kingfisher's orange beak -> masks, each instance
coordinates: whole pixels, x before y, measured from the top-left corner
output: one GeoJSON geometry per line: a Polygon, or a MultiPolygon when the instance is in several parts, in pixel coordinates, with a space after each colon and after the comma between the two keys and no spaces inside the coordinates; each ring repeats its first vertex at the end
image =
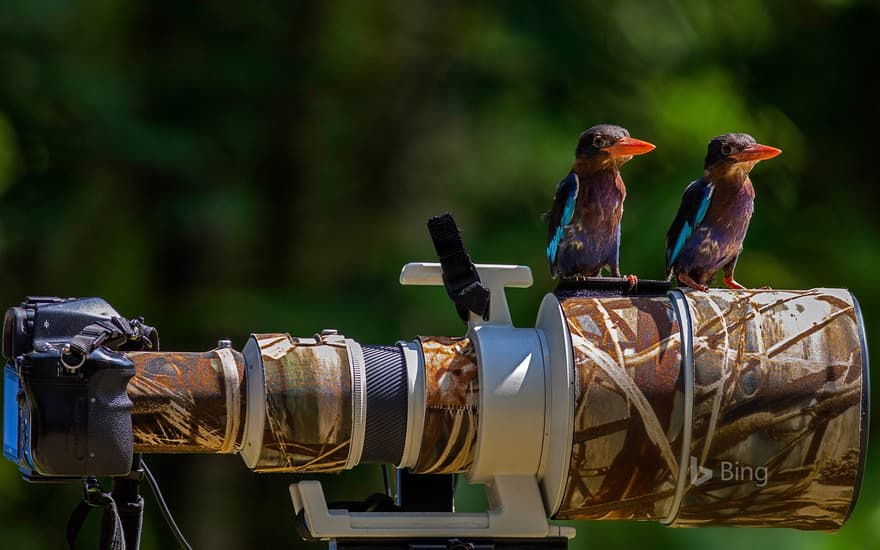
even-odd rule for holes
{"type": "Polygon", "coordinates": [[[774,147],[760,144],[751,144],[738,153],[729,155],[737,161],[757,161],[769,159],[778,156],[783,150],[774,147]]]}
{"type": "Polygon", "coordinates": [[[624,137],[613,144],[603,149],[613,157],[639,155],[647,153],[655,149],[655,145],[645,141],[629,137],[624,137]]]}

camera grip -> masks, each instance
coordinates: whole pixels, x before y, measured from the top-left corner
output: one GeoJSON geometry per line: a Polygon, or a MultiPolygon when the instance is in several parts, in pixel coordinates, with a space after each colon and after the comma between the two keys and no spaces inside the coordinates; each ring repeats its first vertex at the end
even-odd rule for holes
{"type": "Polygon", "coordinates": [[[95,354],[105,356],[100,358],[103,368],[90,376],[89,381],[88,431],[87,438],[89,450],[86,461],[86,471],[93,475],[96,471],[104,475],[124,475],[130,471],[133,457],[132,412],[133,404],[127,393],[127,386],[135,371],[133,362],[124,355],[109,351],[105,348],[98,348],[88,359],[95,360],[95,354]]]}

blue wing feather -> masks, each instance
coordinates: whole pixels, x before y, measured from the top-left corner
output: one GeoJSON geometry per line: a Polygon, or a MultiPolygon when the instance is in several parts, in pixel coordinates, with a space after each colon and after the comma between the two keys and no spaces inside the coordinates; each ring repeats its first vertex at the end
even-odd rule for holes
{"type": "Polygon", "coordinates": [[[714,190],[714,184],[702,178],[691,183],[684,192],[679,210],[667,234],[667,269],[671,268],[679,256],[687,241],[704,219],[708,211],[714,190]]]}
{"type": "Polygon", "coordinates": [[[550,213],[548,237],[549,241],[546,252],[552,272],[564,233],[565,226],[571,223],[574,214],[579,186],[578,176],[572,172],[565,178],[558,185],[553,207],[550,213]]]}

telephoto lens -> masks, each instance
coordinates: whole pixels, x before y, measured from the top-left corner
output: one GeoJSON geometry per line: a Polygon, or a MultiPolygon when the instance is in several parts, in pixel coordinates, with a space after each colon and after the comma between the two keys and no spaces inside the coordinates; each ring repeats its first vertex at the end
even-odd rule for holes
{"type": "Polygon", "coordinates": [[[574,520],[652,520],[675,526],[725,525],[782,527],[833,532],[842,526],[856,502],[864,464],[868,415],[868,358],[858,301],[845,289],[815,289],[804,291],[750,290],[670,291],[647,295],[563,293],[544,296],[535,328],[514,328],[504,307],[493,319],[472,321],[465,337],[428,337],[382,346],[363,345],[330,329],[302,339],[281,333],[251,335],[241,354],[225,347],[200,354],[129,352],[137,372],[128,389],[134,405],[134,443],[137,452],[239,452],[249,467],[260,472],[325,473],[369,463],[390,464],[420,474],[459,474],[496,492],[526,495],[532,485],[511,485],[512,479],[531,479],[543,518],[574,520]]]}

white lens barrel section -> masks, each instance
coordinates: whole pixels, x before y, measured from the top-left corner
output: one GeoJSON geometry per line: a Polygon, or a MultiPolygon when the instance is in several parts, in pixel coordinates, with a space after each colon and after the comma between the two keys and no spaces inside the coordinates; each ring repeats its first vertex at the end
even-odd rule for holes
{"type": "Polygon", "coordinates": [[[528,475],[534,477],[538,470],[544,436],[545,414],[544,357],[538,330],[487,325],[475,327],[470,337],[474,344],[479,369],[480,405],[479,425],[476,451],[473,464],[467,475],[472,481],[489,482],[498,475],[528,475]]]}

